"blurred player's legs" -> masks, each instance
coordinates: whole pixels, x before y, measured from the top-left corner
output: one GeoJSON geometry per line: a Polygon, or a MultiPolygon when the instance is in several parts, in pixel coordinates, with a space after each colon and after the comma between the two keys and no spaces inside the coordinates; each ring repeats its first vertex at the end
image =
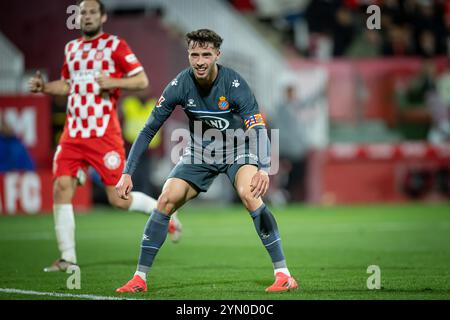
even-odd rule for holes
{"type": "Polygon", "coordinates": [[[54,202],[53,211],[56,235],[58,247],[61,254],[61,258],[57,260],[50,266],[44,269],[45,272],[64,271],[72,264],[76,264],[77,261],[75,247],[75,224],[73,208],[71,203],[77,184],[77,179],[70,176],[61,176],[54,179],[53,190],[53,196],[54,202]]]}
{"type": "MultiPolygon", "coordinates": [[[[124,209],[124,210],[141,212],[150,215],[157,205],[157,201],[151,197],[141,192],[133,191],[129,200],[124,200],[118,197],[117,193],[114,187],[110,186],[106,186],[106,190],[109,202],[115,207],[124,209]]],[[[168,229],[169,236],[172,242],[176,243],[180,241],[182,230],[182,225],[178,217],[177,212],[174,212],[171,217],[169,224],[169,231],[168,229]]]]}
{"type": "Polygon", "coordinates": [[[169,178],[166,182],[158,201],[157,206],[153,211],[145,227],[143,237],[141,244],[141,249],[137,268],[134,277],[123,286],[117,289],[116,292],[139,292],[146,291],[146,276],[152,265],[155,257],[166,239],[169,227],[170,215],[185,203],[198,195],[198,191],[193,188],[190,184],[183,180],[178,178],[169,178]]]}
{"type": "Polygon", "coordinates": [[[274,272],[276,279],[273,285],[267,288],[266,292],[284,291],[297,288],[298,286],[295,280],[291,275],[287,267],[280,236],[275,218],[268,208],[263,202],[261,198],[254,198],[250,189],[252,178],[258,170],[256,166],[252,165],[243,165],[238,170],[235,176],[235,187],[242,202],[249,212],[253,220],[257,233],[270,256],[273,264],[274,272]]]}
{"type": "MultiPolygon", "coordinates": [[[[55,228],[58,246],[61,255],[60,259],[56,260],[51,266],[44,269],[45,272],[61,271],[65,271],[70,264],[76,264],[77,260],[75,246],[75,225],[74,212],[72,202],[76,187],[83,184],[85,180],[85,174],[81,168],[85,168],[88,165],[92,165],[101,176],[110,204],[115,207],[130,211],[136,211],[150,214],[156,207],[157,201],[141,192],[131,192],[131,197],[127,200],[120,199],[115,191],[114,186],[123,168],[124,158],[124,152],[115,152],[120,159],[119,161],[122,165],[113,167],[104,165],[104,154],[109,152],[109,150],[102,150],[103,145],[98,141],[91,145],[87,142],[80,144],[66,144],[59,146],[55,154],[54,163],[54,173],[55,177],[53,194],[54,202],[54,216],[55,228]]],[[[181,228],[174,228],[174,232],[181,231],[181,228]]],[[[181,236],[178,233],[176,240],[181,236]]],[[[116,149],[120,151],[120,146],[116,149]]]]}

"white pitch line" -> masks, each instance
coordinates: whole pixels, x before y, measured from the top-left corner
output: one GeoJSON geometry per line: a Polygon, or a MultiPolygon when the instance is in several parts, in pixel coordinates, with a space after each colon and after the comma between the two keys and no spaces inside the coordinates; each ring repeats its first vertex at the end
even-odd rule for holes
{"type": "Polygon", "coordinates": [[[144,300],[142,299],[132,299],[124,298],[109,296],[103,296],[87,294],[70,294],[66,293],[46,292],[41,292],[35,291],[25,290],[10,288],[0,288],[0,292],[20,294],[29,295],[48,296],[66,298],[77,298],[95,300],[144,300]]]}

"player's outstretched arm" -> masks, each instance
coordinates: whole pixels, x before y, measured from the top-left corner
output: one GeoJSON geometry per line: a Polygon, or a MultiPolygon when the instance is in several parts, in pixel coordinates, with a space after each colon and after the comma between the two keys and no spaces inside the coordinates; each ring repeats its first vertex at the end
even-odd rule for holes
{"type": "Polygon", "coordinates": [[[117,88],[120,89],[133,91],[134,90],[142,90],[148,87],[149,82],[145,71],[142,71],[131,77],[123,78],[114,78],[110,77],[105,73],[100,74],[97,78],[97,82],[102,90],[108,90],[117,88]]]}
{"type": "Polygon", "coordinates": [[[70,92],[70,87],[67,82],[63,80],[59,80],[46,83],[42,77],[40,71],[37,71],[35,76],[30,79],[28,83],[29,91],[33,93],[43,93],[51,95],[68,95],[70,92]]]}

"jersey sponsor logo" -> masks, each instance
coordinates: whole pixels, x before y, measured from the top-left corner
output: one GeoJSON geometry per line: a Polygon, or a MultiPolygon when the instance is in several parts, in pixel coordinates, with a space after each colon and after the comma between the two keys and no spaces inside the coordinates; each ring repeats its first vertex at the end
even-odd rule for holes
{"type": "Polygon", "coordinates": [[[226,102],[226,97],[222,96],[219,99],[218,105],[219,109],[223,110],[227,110],[229,108],[229,104],[227,100],[226,102]]]}
{"type": "Polygon", "coordinates": [[[121,161],[120,155],[115,151],[111,151],[107,153],[106,153],[104,157],[103,158],[105,167],[109,169],[110,170],[114,170],[120,167],[121,161]]]}
{"type": "Polygon", "coordinates": [[[213,116],[203,116],[199,117],[201,119],[209,126],[217,129],[221,131],[222,131],[228,128],[229,126],[229,121],[225,119],[213,116]]]}
{"type": "Polygon", "coordinates": [[[237,88],[238,86],[239,88],[240,84],[238,80],[237,79],[232,82],[232,86],[237,88]]]}
{"type": "Polygon", "coordinates": [[[97,51],[94,57],[96,61],[97,60],[98,61],[103,59],[104,55],[105,54],[101,51],[97,51]]]}
{"type": "Polygon", "coordinates": [[[162,104],[165,100],[164,96],[161,96],[158,101],[156,105],[156,108],[158,108],[162,106],[162,104]]]}
{"type": "Polygon", "coordinates": [[[125,59],[128,63],[133,63],[137,61],[137,59],[135,55],[136,54],[130,54],[126,56],[125,59]]]}

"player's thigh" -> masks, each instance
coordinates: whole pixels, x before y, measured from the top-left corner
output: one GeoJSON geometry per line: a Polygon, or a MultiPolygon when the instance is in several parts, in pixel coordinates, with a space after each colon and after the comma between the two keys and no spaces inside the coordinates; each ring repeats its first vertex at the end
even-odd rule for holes
{"type": "Polygon", "coordinates": [[[125,163],[125,150],[123,146],[123,142],[120,137],[113,136],[109,137],[105,136],[100,139],[88,139],[84,145],[84,150],[85,161],[95,169],[100,176],[102,181],[105,186],[110,186],[114,187],[120,179],[125,163]]]}
{"type": "Polygon", "coordinates": [[[75,178],[77,175],[78,168],[79,169],[87,166],[84,158],[82,149],[76,144],[62,143],[57,146],[53,159],[52,167],[52,171],[54,179],[67,176],[75,178]]]}
{"type": "Polygon", "coordinates": [[[249,164],[245,164],[240,166],[236,173],[234,180],[234,186],[237,192],[239,197],[246,208],[250,212],[254,211],[258,208],[263,204],[262,197],[254,198],[251,191],[251,182],[253,177],[256,173],[258,169],[255,165],[249,164]]]}
{"type": "Polygon", "coordinates": [[[157,209],[162,212],[167,214],[171,214],[174,212],[188,201],[196,197],[199,192],[185,180],[178,178],[169,178],[165,183],[162,190],[161,194],[158,199],[157,205],[157,209]]]}
{"type": "Polygon", "coordinates": [[[109,202],[112,206],[123,209],[128,209],[132,200],[125,200],[120,198],[117,194],[115,187],[121,176],[125,162],[125,152],[121,138],[115,137],[108,137],[104,136],[102,139],[90,140],[85,143],[84,153],[86,158],[86,162],[93,167],[100,176],[101,180],[105,187],[105,191],[109,202]]]}
{"type": "Polygon", "coordinates": [[[64,204],[71,203],[77,184],[76,176],[79,168],[85,166],[83,158],[80,154],[80,150],[76,145],[61,143],[57,148],[53,158],[53,199],[55,204],[64,204]]]}

